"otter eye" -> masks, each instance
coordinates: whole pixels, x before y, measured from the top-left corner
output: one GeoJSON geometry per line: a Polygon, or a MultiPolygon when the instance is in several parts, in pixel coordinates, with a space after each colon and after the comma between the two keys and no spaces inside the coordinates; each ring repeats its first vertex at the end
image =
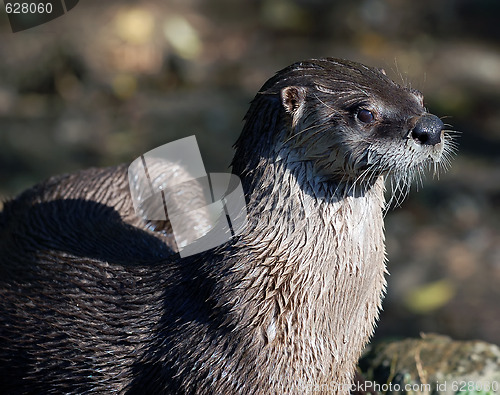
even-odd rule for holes
{"type": "Polygon", "coordinates": [[[373,122],[375,118],[374,114],[370,111],[365,109],[360,109],[357,114],[357,118],[362,122],[365,123],[369,123],[373,122]]]}

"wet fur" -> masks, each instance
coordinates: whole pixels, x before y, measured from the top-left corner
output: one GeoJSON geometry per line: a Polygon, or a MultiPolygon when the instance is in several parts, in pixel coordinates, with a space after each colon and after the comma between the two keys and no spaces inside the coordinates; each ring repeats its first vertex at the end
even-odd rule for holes
{"type": "Polygon", "coordinates": [[[298,63],[283,70],[266,83],[253,102],[237,145],[232,171],[241,178],[248,205],[248,225],[243,234],[218,248],[180,260],[167,225],[157,230],[134,214],[128,188],[125,165],[106,169],[93,169],[51,179],[6,204],[0,218],[0,385],[4,393],[96,393],[301,394],[307,389],[337,389],[337,393],[347,393],[359,355],[373,331],[385,287],[383,217],[385,176],[408,174],[428,160],[429,152],[408,149],[406,136],[415,116],[425,113],[418,93],[399,87],[377,70],[351,62],[330,59],[298,63]],[[355,108],[362,105],[382,112],[377,125],[362,130],[355,119],[355,108]]]}

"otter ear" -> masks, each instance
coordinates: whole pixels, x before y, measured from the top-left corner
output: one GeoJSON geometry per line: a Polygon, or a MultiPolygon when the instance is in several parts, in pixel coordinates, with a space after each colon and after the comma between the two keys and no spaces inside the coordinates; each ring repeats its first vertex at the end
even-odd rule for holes
{"type": "Polygon", "coordinates": [[[287,112],[294,116],[298,115],[304,104],[306,99],[306,90],[304,87],[292,86],[282,88],[281,93],[281,97],[282,103],[287,112]]]}

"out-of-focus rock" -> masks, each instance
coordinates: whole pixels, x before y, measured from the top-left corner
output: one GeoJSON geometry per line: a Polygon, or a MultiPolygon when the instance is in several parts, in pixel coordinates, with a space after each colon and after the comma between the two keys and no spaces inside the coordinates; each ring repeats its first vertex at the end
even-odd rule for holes
{"type": "Polygon", "coordinates": [[[382,392],[390,394],[492,394],[500,392],[500,348],[496,345],[477,340],[469,341],[456,341],[446,336],[431,334],[422,334],[422,338],[391,341],[383,341],[371,347],[360,362],[360,367],[366,380],[379,384],[382,392]]]}

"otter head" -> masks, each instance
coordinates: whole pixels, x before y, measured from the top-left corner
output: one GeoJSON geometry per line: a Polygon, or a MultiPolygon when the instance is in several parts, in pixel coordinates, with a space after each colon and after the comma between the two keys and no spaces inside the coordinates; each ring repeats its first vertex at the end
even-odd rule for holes
{"type": "MultiPolygon", "coordinates": [[[[296,63],[280,71],[264,85],[253,103],[264,113],[266,108],[272,108],[279,113],[274,125],[264,127],[260,130],[272,130],[278,145],[285,146],[286,152],[294,152],[287,159],[311,163],[316,179],[323,181],[331,180],[355,185],[372,182],[381,175],[390,175],[400,184],[408,185],[414,175],[419,175],[427,165],[448,164],[448,152],[452,151],[453,145],[443,123],[438,117],[427,112],[421,93],[413,89],[400,86],[387,77],[384,71],[348,61],[333,59],[322,59],[296,63]]],[[[255,116],[251,108],[248,114],[255,116]]]]}

